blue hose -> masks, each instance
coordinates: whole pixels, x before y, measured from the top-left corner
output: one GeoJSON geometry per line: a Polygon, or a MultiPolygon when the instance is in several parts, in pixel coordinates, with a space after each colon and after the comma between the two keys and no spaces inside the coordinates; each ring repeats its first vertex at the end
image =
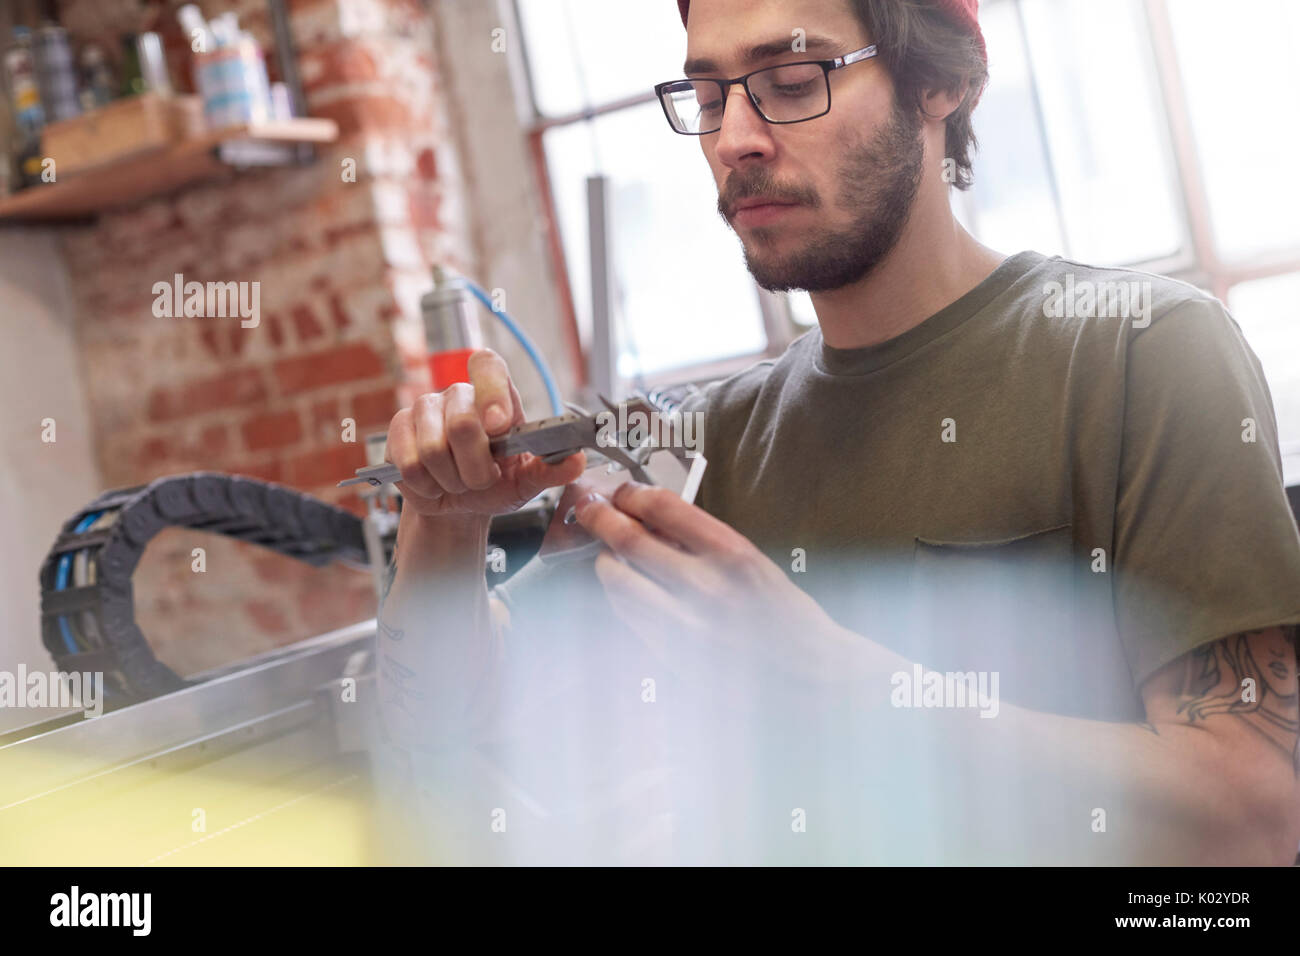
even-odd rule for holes
{"type": "Polygon", "coordinates": [[[497,309],[485,291],[466,278],[465,284],[475,297],[501,321],[519,343],[537,369],[547,391],[553,415],[562,415],[565,409],[560,393],[552,374],[537,348],[518,324],[503,310],[497,309]]]}
{"type": "MultiPolygon", "coordinates": [[[[74,553],[69,551],[60,557],[56,570],[56,590],[63,590],[67,587],[68,579],[73,559],[74,553]]],[[[75,653],[77,648],[75,640],[71,632],[65,616],[59,616],[58,622],[67,650],[71,653],[75,653]]],[[[103,512],[96,512],[87,515],[74,528],[75,533],[81,533],[93,525],[101,516],[103,512]]]]}

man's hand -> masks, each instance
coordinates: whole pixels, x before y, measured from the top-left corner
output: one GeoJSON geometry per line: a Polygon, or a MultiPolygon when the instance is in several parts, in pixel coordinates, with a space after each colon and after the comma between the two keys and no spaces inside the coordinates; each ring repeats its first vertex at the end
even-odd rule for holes
{"type": "Polygon", "coordinates": [[[469,360],[470,383],[457,383],[442,391],[421,395],[411,407],[397,412],[389,425],[385,460],[397,466],[403,477],[399,483],[406,504],[423,516],[466,515],[492,515],[516,510],[548,487],[567,484],[582,474],[586,458],[580,452],[553,466],[528,453],[496,461],[490,453],[489,440],[525,420],[520,397],[503,359],[491,350],[476,350],[469,360]]]}
{"type": "Polygon", "coordinates": [[[761,670],[766,677],[818,684],[851,679],[856,661],[870,644],[839,626],[750,541],[729,526],[665,489],[630,481],[619,487],[610,500],[593,493],[578,501],[577,521],[612,550],[600,553],[594,567],[609,600],[622,622],[671,667],[713,680],[761,670]]]}

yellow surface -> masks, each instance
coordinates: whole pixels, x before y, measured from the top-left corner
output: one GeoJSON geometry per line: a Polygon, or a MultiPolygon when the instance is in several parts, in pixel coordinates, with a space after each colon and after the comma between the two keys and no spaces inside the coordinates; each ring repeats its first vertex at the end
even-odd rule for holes
{"type": "MultiPolygon", "coordinates": [[[[363,865],[376,863],[368,781],[363,765],[338,763],[321,765],[290,774],[278,773],[273,766],[224,772],[220,762],[181,771],[157,771],[146,766],[131,768],[0,809],[0,863],[7,865],[141,865],[160,866],[293,865],[363,865]]],[[[22,772],[22,765],[7,759],[6,772],[22,772]]]]}

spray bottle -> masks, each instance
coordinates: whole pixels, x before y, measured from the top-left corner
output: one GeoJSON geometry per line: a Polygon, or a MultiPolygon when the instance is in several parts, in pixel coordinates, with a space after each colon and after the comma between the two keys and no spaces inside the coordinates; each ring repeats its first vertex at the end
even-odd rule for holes
{"type": "Polygon", "coordinates": [[[476,304],[464,279],[450,274],[439,266],[434,266],[434,288],[421,298],[421,308],[429,351],[429,365],[435,390],[441,390],[456,382],[469,382],[468,359],[473,352],[482,347],[482,336],[476,313],[476,304]]]}

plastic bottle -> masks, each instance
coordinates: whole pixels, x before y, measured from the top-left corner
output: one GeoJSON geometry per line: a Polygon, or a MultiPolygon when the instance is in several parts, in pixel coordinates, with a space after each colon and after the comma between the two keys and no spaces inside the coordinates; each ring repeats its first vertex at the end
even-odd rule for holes
{"type": "Polygon", "coordinates": [[[41,100],[32,46],[31,32],[25,27],[17,26],[13,28],[13,42],[5,52],[4,61],[13,107],[14,121],[20,132],[29,134],[38,133],[45,123],[45,115],[41,100]]]}

